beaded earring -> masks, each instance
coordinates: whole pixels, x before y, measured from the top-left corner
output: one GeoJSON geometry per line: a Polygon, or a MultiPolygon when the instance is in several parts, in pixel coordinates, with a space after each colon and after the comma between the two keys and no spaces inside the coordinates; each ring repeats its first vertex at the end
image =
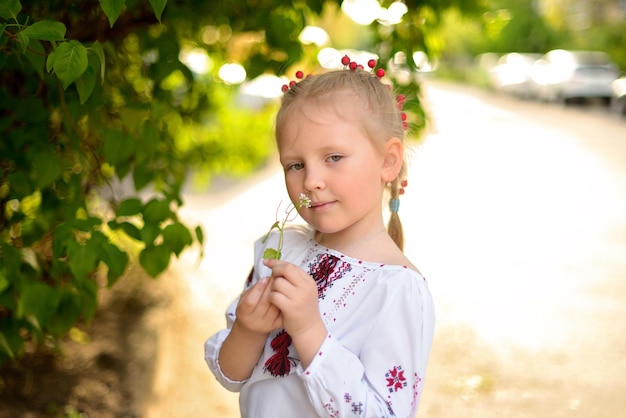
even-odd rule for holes
{"type": "Polygon", "coordinates": [[[408,181],[406,180],[402,180],[401,182],[401,186],[399,190],[399,194],[402,195],[405,193],[405,189],[408,185],[408,181]]]}
{"type": "MultiPolygon", "coordinates": [[[[399,210],[400,205],[400,201],[399,197],[400,195],[404,195],[405,191],[405,189],[408,185],[408,181],[406,180],[402,180],[400,184],[401,187],[398,191],[399,196],[396,198],[391,198],[389,201],[389,208],[392,213],[397,213],[399,210]]],[[[387,186],[391,186],[392,184],[387,182],[387,186]]]]}

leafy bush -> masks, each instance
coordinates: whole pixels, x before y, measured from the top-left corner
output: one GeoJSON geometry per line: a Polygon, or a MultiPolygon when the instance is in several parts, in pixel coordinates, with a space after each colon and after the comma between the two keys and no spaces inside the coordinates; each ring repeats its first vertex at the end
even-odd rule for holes
{"type": "Polygon", "coordinates": [[[17,0],[0,1],[0,269],[0,364],[8,359],[18,359],[27,344],[53,343],[81,320],[89,321],[95,313],[100,286],[112,286],[124,273],[133,258],[154,278],[166,270],[172,255],[178,256],[188,246],[204,244],[202,229],[185,226],[176,213],[182,204],[181,191],[191,167],[215,173],[234,167],[243,173],[262,163],[271,151],[271,137],[266,114],[233,108],[230,88],[208,77],[196,77],[179,59],[181,34],[168,32],[159,22],[166,1],[152,0],[150,10],[144,5],[110,1],[70,3],[55,1],[25,7],[17,0]],[[218,124],[237,122],[237,130],[219,130],[218,124]],[[125,27],[115,30],[117,18],[124,19],[125,27]],[[259,137],[249,139],[249,129],[259,137]]]}
{"type": "MultiPolygon", "coordinates": [[[[244,174],[261,165],[273,150],[270,116],[273,108],[248,109],[237,102],[237,89],[218,81],[217,69],[229,61],[243,64],[250,79],[266,72],[281,75],[296,66],[315,66],[318,47],[300,44],[298,37],[308,21],[331,19],[342,0],[261,0],[251,5],[248,0],[215,1],[183,0],[168,4],[166,0],[41,1],[23,4],[18,0],[0,0],[0,271],[0,364],[8,359],[19,359],[27,344],[54,343],[79,321],[89,321],[94,315],[101,286],[112,286],[135,260],[153,278],[165,271],[171,259],[190,246],[203,244],[203,230],[185,225],[176,214],[183,203],[180,193],[190,174],[201,172],[205,177],[219,173],[244,174]],[[207,73],[192,72],[184,62],[184,54],[193,49],[206,52],[207,73]]],[[[441,50],[435,30],[443,10],[456,7],[465,12],[478,8],[479,0],[449,0],[442,4],[428,1],[406,0],[407,14],[401,24],[372,23],[372,49],[380,55],[380,63],[402,65],[405,76],[417,69],[411,58],[416,51],[435,53],[441,50]]],[[[408,99],[406,109],[417,115],[412,125],[419,131],[427,121],[419,99],[419,78],[411,76],[400,87],[408,99]]],[[[381,0],[382,7],[390,7],[392,0],[381,0]]]]}
{"type": "MultiPolygon", "coordinates": [[[[157,276],[167,268],[171,254],[178,255],[195,240],[202,243],[202,231],[197,228],[194,234],[178,220],[175,209],[181,205],[180,190],[184,177],[184,166],[178,161],[167,127],[150,108],[161,104],[122,93],[131,86],[123,80],[122,69],[131,66],[131,55],[110,57],[116,64],[108,63],[104,50],[112,47],[97,40],[86,44],[66,37],[66,24],[55,20],[37,20],[25,14],[19,1],[9,0],[1,3],[0,75],[0,131],[3,139],[0,145],[0,314],[0,361],[20,356],[26,342],[60,338],[80,319],[90,320],[95,312],[99,285],[96,274],[101,266],[106,268],[106,285],[111,286],[125,271],[129,262],[128,245],[123,244],[129,237],[138,244],[140,263],[150,275],[157,276]],[[144,190],[151,184],[154,188],[145,198],[112,196],[109,202],[100,202],[98,190],[115,178],[122,179],[132,174],[135,190],[144,190]]],[[[120,11],[111,9],[113,2],[101,2],[112,25],[120,11]]]]}

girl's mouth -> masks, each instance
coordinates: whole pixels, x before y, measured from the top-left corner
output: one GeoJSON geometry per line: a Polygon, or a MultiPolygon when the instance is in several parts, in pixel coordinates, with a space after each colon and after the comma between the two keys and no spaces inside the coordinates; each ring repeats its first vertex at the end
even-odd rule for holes
{"type": "Polygon", "coordinates": [[[335,201],[328,201],[326,202],[312,202],[311,205],[310,209],[316,212],[324,211],[325,210],[329,208],[333,205],[334,205],[335,201]]]}

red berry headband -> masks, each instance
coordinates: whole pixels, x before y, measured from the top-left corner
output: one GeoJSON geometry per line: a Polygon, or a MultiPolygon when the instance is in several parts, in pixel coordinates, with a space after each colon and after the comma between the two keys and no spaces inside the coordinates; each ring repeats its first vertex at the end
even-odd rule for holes
{"type": "MultiPolygon", "coordinates": [[[[404,130],[408,129],[407,115],[402,110],[406,99],[404,95],[400,93],[396,98],[398,108],[401,112],[402,125],[404,130]]],[[[348,55],[344,55],[341,59],[341,64],[347,69],[354,71],[358,69],[364,70],[364,66],[351,60],[348,55]]],[[[299,81],[291,80],[288,84],[284,84],[281,88],[282,92],[286,92],[299,81]]],[[[381,80],[386,74],[384,68],[377,68],[374,73],[381,80]]],[[[374,59],[369,59],[367,65],[373,72],[378,62],[374,59]]],[[[305,78],[304,73],[298,70],[295,75],[298,80],[305,78]]]]}

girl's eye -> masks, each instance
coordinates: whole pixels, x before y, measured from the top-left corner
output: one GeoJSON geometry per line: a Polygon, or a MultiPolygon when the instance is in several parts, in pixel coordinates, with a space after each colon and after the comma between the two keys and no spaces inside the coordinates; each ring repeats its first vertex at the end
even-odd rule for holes
{"type": "Polygon", "coordinates": [[[340,161],[343,157],[340,155],[332,155],[328,157],[328,161],[332,162],[336,162],[340,161]]]}
{"type": "Polygon", "coordinates": [[[296,171],[300,170],[305,166],[301,163],[295,163],[288,165],[287,168],[288,171],[296,171]]]}

